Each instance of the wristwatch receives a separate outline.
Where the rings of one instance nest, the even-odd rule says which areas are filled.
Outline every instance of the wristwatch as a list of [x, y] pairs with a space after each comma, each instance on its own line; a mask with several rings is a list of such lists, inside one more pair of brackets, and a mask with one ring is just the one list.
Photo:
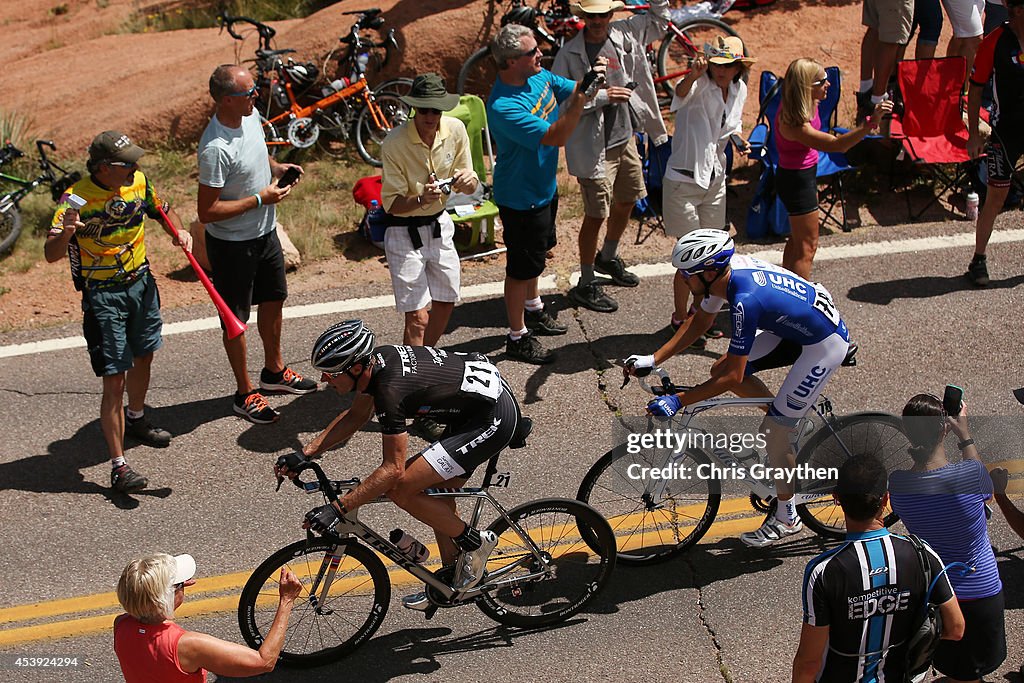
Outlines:
[[969, 438], [958, 442], [958, 449], [962, 451], [968, 447], [975, 444], [974, 438]]

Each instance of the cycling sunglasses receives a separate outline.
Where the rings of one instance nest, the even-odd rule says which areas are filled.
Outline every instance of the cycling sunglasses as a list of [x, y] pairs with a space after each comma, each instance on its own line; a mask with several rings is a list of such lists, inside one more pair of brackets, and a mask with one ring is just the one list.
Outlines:
[[229, 96], [234, 97], [252, 97], [258, 90], [258, 86], [254, 84], [249, 90], [242, 92], [238, 92], [230, 93]]
[[826, 77], [811, 82], [811, 86], [818, 87], [822, 86], [828, 82], [828, 78]]
[[134, 169], [138, 167], [137, 162], [129, 162], [109, 161], [105, 161], [101, 163], [103, 163], [110, 166], [127, 169]]

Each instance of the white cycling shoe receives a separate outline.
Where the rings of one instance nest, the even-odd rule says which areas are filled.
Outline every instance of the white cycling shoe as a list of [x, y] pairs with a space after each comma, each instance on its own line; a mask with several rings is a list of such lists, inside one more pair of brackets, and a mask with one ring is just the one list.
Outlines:
[[760, 528], [752, 532], [742, 533], [739, 538], [745, 545], [753, 547], [762, 547], [770, 545], [790, 535], [794, 535], [802, 530], [804, 524], [798, 517], [792, 525], [788, 525], [777, 519], [773, 514], [768, 516]]
[[494, 532], [487, 530], [480, 532], [481, 546], [476, 550], [463, 552], [458, 565], [459, 576], [455, 586], [456, 590], [465, 591], [477, 585], [484, 575], [487, 560], [493, 550], [497, 546], [498, 538]]

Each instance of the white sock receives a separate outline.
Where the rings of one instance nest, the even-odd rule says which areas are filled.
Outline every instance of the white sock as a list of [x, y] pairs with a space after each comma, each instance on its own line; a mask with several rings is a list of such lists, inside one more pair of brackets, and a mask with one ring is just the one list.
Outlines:
[[111, 464], [114, 469], [126, 464], [126, 460], [124, 456], [120, 456], [111, 460]]
[[885, 99], [885, 95], [878, 96], [872, 95], [871, 98], [871, 103], [872, 105], [876, 105], [881, 102]]
[[525, 300], [525, 309], [532, 312], [543, 310], [544, 304], [539, 296], [532, 299]]
[[858, 93], [864, 93], [870, 91], [873, 87], [874, 82], [873, 79], [861, 80]]
[[528, 334], [528, 329], [525, 327], [518, 331], [510, 329], [509, 336], [513, 341], [517, 341]]
[[130, 409], [126, 409], [126, 414], [129, 420], [138, 420], [144, 416], [144, 410], [139, 412], [134, 411]]
[[776, 515], [776, 519], [790, 526], [795, 523], [797, 517], [795, 501], [794, 497], [787, 500], [778, 500]]

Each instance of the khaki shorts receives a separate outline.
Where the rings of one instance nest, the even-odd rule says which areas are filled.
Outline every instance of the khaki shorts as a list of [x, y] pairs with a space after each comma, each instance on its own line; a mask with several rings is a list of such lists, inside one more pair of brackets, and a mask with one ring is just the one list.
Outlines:
[[914, 6], [914, 0], [864, 0], [862, 12], [862, 24], [866, 26], [877, 30], [880, 41], [884, 43], [904, 45], [909, 42], [913, 22]]
[[635, 143], [632, 139], [628, 142], [615, 148], [606, 150], [604, 166], [605, 174], [604, 178], [579, 178], [585, 215], [594, 218], [605, 218], [609, 215], [610, 205], [614, 203], [633, 203], [647, 195], [642, 172], [642, 164]]
[[726, 229], [726, 192], [725, 175], [722, 174], [711, 181], [707, 190], [692, 182], [671, 180], [666, 178], [663, 182], [663, 214], [665, 231], [668, 236], [677, 238], [700, 228]]

